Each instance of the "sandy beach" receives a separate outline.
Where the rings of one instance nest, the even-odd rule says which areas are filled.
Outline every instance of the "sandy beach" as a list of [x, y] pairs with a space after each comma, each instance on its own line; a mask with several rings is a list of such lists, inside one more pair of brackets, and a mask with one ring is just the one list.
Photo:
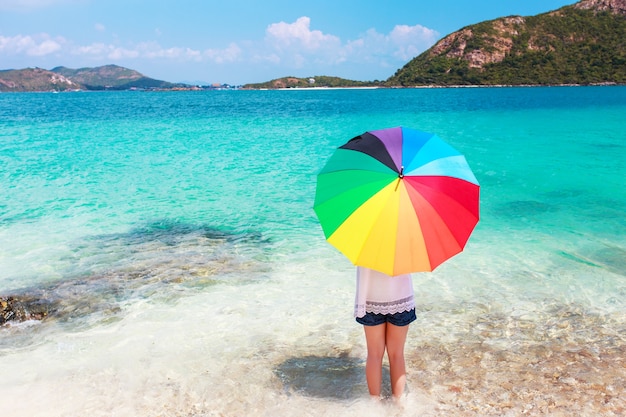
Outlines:
[[[15, 416], [134, 415], [151, 416], [238, 416], [242, 415], [281, 416], [321, 415], [372, 416], [388, 415], [407, 416], [623, 416], [626, 404], [623, 394], [626, 378], [623, 313], [593, 314], [581, 306], [548, 304], [532, 311], [512, 311], [503, 305], [434, 300], [418, 305], [418, 320], [411, 326], [406, 350], [408, 389], [401, 407], [389, 400], [374, 405], [368, 397], [364, 374], [365, 348], [361, 327], [350, 319], [351, 281], [345, 279], [352, 271], [333, 271], [332, 256], [313, 277], [312, 281], [292, 288], [287, 299], [284, 290], [293, 276], [301, 276], [306, 271], [293, 265], [262, 285], [252, 283], [238, 287], [220, 285], [196, 295], [187, 289], [173, 299], [131, 300], [122, 305], [122, 312], [103, 312], [69, 328], [62, 323], [27, 323], [3, 329], [4, 334], [23, 332], [27, 326], [38, 326], [37, 340], [14, 338], [14, 343], [26, 343], [18, 350], [0, 357], [5, 374], [2, 383], [3, 403]], [[304, 299], [312, 301], [306, 315], [297, 314]], [[426, 287], [443, 285], [447, 279], [427, 279]], [[324, 276], [337, 283], [329, 288]], [[281, 305], [267, 301], [283, 297]], [[443, 271], [442, 278], [454, 271]]]

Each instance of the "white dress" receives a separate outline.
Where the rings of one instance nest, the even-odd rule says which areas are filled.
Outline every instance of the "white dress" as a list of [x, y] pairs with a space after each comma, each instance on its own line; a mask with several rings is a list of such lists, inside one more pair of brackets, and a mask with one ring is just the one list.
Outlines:
[[357, 267], [357, 284], [354, 313], [354, 317], [362, 317], [368, 312], [380, 314], [392, 314], [411, 310], [415, 308], [415, 304], [413, 287], [411, 274], [407, 274], [395, 276], [390, 276], [377, 271], [362, 267]]

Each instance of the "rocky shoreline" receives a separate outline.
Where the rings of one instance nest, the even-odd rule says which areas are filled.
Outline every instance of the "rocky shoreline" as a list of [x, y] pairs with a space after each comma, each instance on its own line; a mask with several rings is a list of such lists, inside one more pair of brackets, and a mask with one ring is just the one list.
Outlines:
[[12, 321], [22, 322], [29, 320], [42, 320], [49, 316], [55, 309], [54, 304], [35, 297], [16, 295], [10, 296], [0, 296], [0, 326]]

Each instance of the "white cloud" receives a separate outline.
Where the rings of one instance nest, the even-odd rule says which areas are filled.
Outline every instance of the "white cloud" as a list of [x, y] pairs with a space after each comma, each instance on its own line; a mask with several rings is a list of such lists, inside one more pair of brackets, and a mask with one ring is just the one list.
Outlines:
[[158, 45], [157, 48], [143, 49], [139, 51], [140, 56], [151, 59], [156, 58], [171, 59], [194, 60], [196, 61], [201, 60], [202, 52], [189, 48], [162, 48]]
[[272, 24], [267, 27], [264, 43], [257, 46], [250, 56], [252, 61], [286, 65], [292, 68], [302, 68], [315, 63], [335, 64], [343, 61], [343, 53], [340, 37], [324, 33], [318, 30], [311, 30], [310, 26], [311, 22], [310, 17], [302, 16], [292, 23], [281, 22]]
[[[263, 39], [233, 42], [222, 48], [212, 48], [196, 49], [184, 46], [164, 46], [156, 41], [125, 43], [116, 38], [110, 43], [81, 44], [58, 37], [54, 38], [47, 34], [6, 36], [0, 35], [0, 57], [7, 56], [41, 57], [54, 54], [56, 60], [64, 64], [63, 54], [72, 55], [74, 62], [89, 61], [78, 65], [121, 63], [132, 66], [135, 60], [139, 66], [139, 60], [179, 63], [209, 63], [223, 66], [234, 63], [241, 66], [261, 64], [266, 72], [279, 71], [286, 73], [292, 70], [304, 70], [311, 73], [339, 74], [349, 68], [365, 73], [385, 74], [388, 69], [399, 67], [435, 43], [439, 35], [436, 31], [422, 26], [397, 25], [388, 34], [380, 33], [373, 29], [369, 29], [356, 39], [342, 41], [339, 37], [311, 28], [310, 17], [303, 16], [291, 23], [280, 22], [268, 25]], [[96, 23], [94, 29], [105, 32], [104, 24]]]
[[223, 49], [207, 49], [203, 52], [203, 56], [216, 63], [220, 64], [234, 62], [240, 60], [243, 51], [237, 44], [233, 42], [227, 48]]
[[93, 43], [95, 44], [74, 47], [71, 51], [72, 55], [87, 57], [93, 60], [100, 60], [104, 59], [117, 60], [133, 58], [137, 58], [141, 56], [138, 50], [125, 48], [103, 43]]
[[427, 49], [435, 43], [439, 36], [438, 32], [420, 25], [411, 26], [405, 25], [396, 25], [388, 36], [389, 43], [395, 48], [394, 56], [402, 60], [409, 60], [416, 56], [423, 51]]
[[50, 54], [55, 52], [61, 49], [61, 45], [55, 41], [48, 39], [36, 45], [34, 45], [28, 50], [28, 54], [34, 56], [41, 56]]
[[201, 51], [190, 48], [176, 47], [165, 48], [156, 42], [143, 42], [130, 47], [120, 47], [112, 44], [96, 43], [89, 45], [76, 47], [71, 51], [75, 55], [79, 55], [88, 56], [93, 59], [112, 59], [117, 60], [138, 58], [153, 59], [161, 59], [183, 61], [210, 61], [219, 64], [237, 61], [240, 57], [242, 52], [241, 48], [235, 43], [231, 43], [227, 48], [221, 49], [208, 49]]
[[136, 50], [129, 49], [117, 47], [111, 47], [109, 52], [106, 57], [113, 60], [119, 60], [131, 58], [136, 58], [140, 56], [139, 52]]
[[401, 62], [405, 62], [413, 58], [430, 47], [435, 43], [439, 36], [438, 32], [419, 25], [412, 26], [404, 25], [396, 25], [389, 34], [383, 34], [379, 33], [374, 29], [370, 29], [360, 38], [356, 40], [348, 42], [345, 47], [347, 56], [352, 60], [357, 60], [361, 59], [364, 62], [378, 62], [382, 65], [389, 65], [394, 66]]
[[0, 36], [0, 53], [11, 55], [42, 56], [50, 54], [61, 50], [65, 40], [60, 37], [53, 39], [48, 34], [31, 35], [18, 35], [11, 37]]
[[265, 51], [261, 52], [254, 49], [250, 55], [249, 60], [253, 63], [268, 63], [276, 65], [280, 64], [282, 58], [278, 54], [274, 53], [265, 53]]
[[314, 51], [329, 47], [335, 47], [340, 44], [339, 38], [333, 35], [327, 35], [318, 30], [310, 30], [310, 17], [303, 16], [299, 18], [293, 23], [289, 24], [284, 22], [276, 23], [269, 25], [266, 31], [266, 38], [270, 44], [278, 48], [292, 47], [303, 48], [309, 51]]
[[193, 59], [199, 55], [199, 52], [189, 48], [176, 47], [166, 48], [162, 47], [158, 42], [144, 42], [133, 46], [132, 50], [136, 57], [151, 59]]
[[102, 43], [95, 43], [90, 45], [84, 46], [79, 46], [73, 49], [72, 53], [76, 55], [100, 56], [106, 56], [107, 52], [109, 48], [108, 46]]
[[404, 25], [396, 25], [391, 32], [387, 34], [378, 33], [375, 29], [369, 29], [359, 38], [343, 42], [336, 36], [311, 29], [311, 19], [304, 16], [291, 23], [280, 22], [269, 25], [266, 31], [265, 44], [258, 47], [252, 59], [256, 61], [279, 63], [297, 68], [302, 68], [316, 64], [324, 64], [328, 66], [334, 66], [349, 62], [357, 64], [364, 63], [381, 67], [395, 67], [413, 58], [434, 44], [439, 35], [436, 31], [419, 25], [412, 26]]

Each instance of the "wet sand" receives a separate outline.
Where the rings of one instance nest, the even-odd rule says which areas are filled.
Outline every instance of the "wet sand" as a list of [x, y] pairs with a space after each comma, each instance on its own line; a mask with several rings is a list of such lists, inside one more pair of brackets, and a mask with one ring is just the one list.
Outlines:
[[412, 375], [409, 380], [413, 387], [421, 390], [437, 404], [433, 407], [437, 415], [480, 416], [528, 415], [575, 416], [622, 416], [626, 411], [626, 401], [623, 395], [626, 385], [626, 374], [623, 347], [602, 351], [594, 351], [595, 345], [566, 351], [560, 346], [541, 346], [518, 352], [497, 350], [474, 344], [461, 344], [453, 355], [443, 346], [430, 345], [416, 347], [420, 355], [410, 355], [408, 360]]
[[[427, 328], [428, 336], [420, 332], [420, 322], [412, 326], [407, 343], [406, 355], [408, 379], [405, 405], [402, 409], [389, 404], [382, 411], [403, 415], [442, 416], [623, 416], [626, 412], [626, 328], [623, 314], [594, 315], [572, 306], [554, 308], [534, 319], [482, 312], [477, 305], [463, 313], [463, 319], [454, 324], [442, 329], [441, 337], [437, 338]], [[333, 358], [311, 357], [291, 360], [292, 378], [283, 378], [283, 384], [304, 395], [327, 397], [357, 398], [366, 396], [363, 363], [365, 352], [357, 348]], [[315, 385], [303, 375], [298, 376], [304, 369], [309, 376], [319, 374]], [[352, 387], [336, 388], [342, 380], [355, 382]], [[321, 380], [326, 380], [325, 388], [319, 388]]]
[[361, 326], [343, 319], [342, 312], [352, 294], [346, 291], [333, 292], [326, 321], [312, 320], [320, 311], [305, 315], [293, 313], [312, 286], [304, 286], [278, 307], [266, 300], [276, 300], [285, 284], [267, 283], [261, 293], [252, 285], [216, 288], [216, 292], [183, 297], [172, 306], [147, 300], [124, 306], [124, 316], [118, 313], [80, 328], [67, 329], [63, 323], [23, 324], [3, 329], [4, 336], [19, 338], [19, 332], [32, 334], [19, 348], [17, 343], [0, 357], [5, 374], [2, 382], [3, 406], [14, 416], [201, 416], [389, 416], [622, 416], [626, 411], [624, 392], [626, 385], [626, 321], [623, 313], [594, 314], [577, 305], [555, 305], [533, 312], [533, 316], [513, 315], [481, 305], [423, 307], [410, 331], [406, 351], [408, 378], [407, 393], [402, 407], [389, 401], [373, 405], [368, 398], [364, 367], [366, 353]]

